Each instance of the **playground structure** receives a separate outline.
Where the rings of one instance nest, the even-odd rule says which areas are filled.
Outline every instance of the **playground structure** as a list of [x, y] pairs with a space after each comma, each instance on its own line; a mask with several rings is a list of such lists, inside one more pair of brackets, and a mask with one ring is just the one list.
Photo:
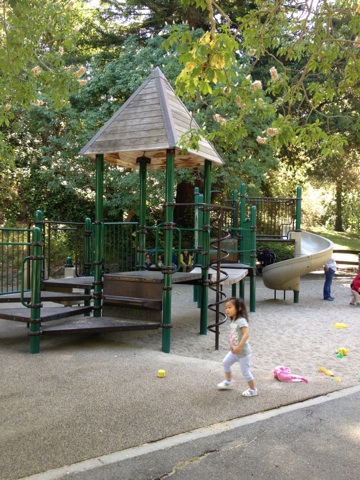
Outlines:
[[[30, 353], [40, 353], [40, 335], [162, 328], [162, 352], [170, 353], [171, 311], [172, 284], [183, 283], [194, 285], [194, 298], [200, 308], [200, 334], [206, 335], [209, 328], [216, 334], [216, 347], [220, 326], [223, 320], [219, 306], [224, 300], [222, 285], [232, 285], [232, 294], [236, 296], [236, 285], [240, 284], [239, 295], [245, 297], [245, 277], [249, 276], [250, 290], [250, 311], [255, 311], [255, 280], [257, 209], [254, 199], [246, 198], [244, 184], [240, 188], [240, 201], [236, 191], [229, 206], [211, 205], [211, 170], [213, 165], [221, 166], [223, 162], [210, 144], [202, 139], [198, 150], [185, 153], [177, 146], [182, 135], [197, 126], [188, 111], [178, 99], [159, 69], [155, 69], [144, 83], [99, 131], [80, 152], [94, 160], [96, 167], [96, 182], [95, 223], [87, 218], [84, 225], [84, 265], [81, 272], [63, 279], [52, 279], [43, 275], [46, 268], [43, 240], [45, 223], [39, 210], [30, 238], [23, 245], [32, 250], [23, 260], [21, 295], [0, 298], [2, 303], [19, 300], [27, 308], [0, 310], [0, 318], [25, 322], [29, 325]], [[104, 250], [106, 225], [103, 220], [103, 186], [104, 162], [139, 170], [140, 211], [136, 234], [135, 271], [106, 271]], [[174, 168], [196, 168], [204, 169], [204, 192], [194, 191], [194, 252], [196, 268], [188, 273], [177, 272], [172, 260], [174, 241], [176, 235], [178, 252], [182, 251], [181, 232], [174, 223], [174, 189]], [[166, 170], [164, 222], [155, 229], [155, 253], [162, 249], [164, 256], [164, 263], [160, 271], [144, 271], [145, 255], [150, 247], [146, 241], [150, 230], [146, 223], [146, 201], [147, 171], [152, 168]], [[277, 238], [270, 239], [266, 230], [262, 238], [268, 241], [294, 242], [296, 251], [303, 242], [299, 255], [304, 255], [306, 244], [300, 232], [301, 190], [291, 202], [296, 208], [291, 220], [276, 225]], [[292, 278], [282, 284], [278, 279], [287, 268], [285, 261], [264, 268], [264, 283], [268, 288], [294, 291], [294, 301], [298, 301], [300, 283]], [[324, 252], [318, 255], [312, 251], [306, 268], [311, 268], [331, 253], [332, 247], [321, 246], [319, 240], [318, 245]], [[46, 326], [46, 322], [79, 315], [85, 315], [82, 319], [63, 324]], [[42, 308], [43, 300], [62, 303], [66, 305], [82, 302], [82, 306]], [[208, 325], [208, 309], [215, 311], [215, 323]], [[209, 305], [209, 288], [215, 290], [215, 302]], [[78, 261], [75, 257], [75, 268], [68, 258], [66, 268], [77, 270]], [[25, 270], [31, 290], [25, 294]], [[292, 269], [299, 278], [303, 270]], [[284, 203], [276, 200], [277, 211]], [[163, 234], [163, 245], [159, 240], [159, 232]]]
[[[0, 316], [5, 319], [29, 323], [30, 353], [38, 353], [40, 349], [40, 335], [45, 334], [83, 331], [149, 328], [162, 328], [162, 350], [167, 354], [170, 350], [171, 310], [171, 292], [173, 282], [191, 283], [198, 287], [198, 300], [201, 312], [200, 333], [207, 334], [208, 293], [209, 285], [228, 281], [230, 276], [219, 266], [224, 257], [220, 242], [226, 238], [222, 233], [211, 244], [211, 212], [217, 211], [219, 220], [218, 231], [222, 232], [223, 213], [228, 207], [211, 206], [211, 166], [224, 164], [218, 154], [206, 140], [199, 140], [199, 150], [188, 150], [185, 154], [179, 146], [181, 136], [193, 128], [198, 128], [190, 114], [177, 98], [158, 67], [79, 153], [94, 159], [96, 167], [96, 198], [95, 205], [93, 277], [87, 276], [58, 280], [41, 278], [44, 258], [42, 250], [42, 221], [39, 210], [36, 225], [32, 232], [31, 254], [25, 258], [24, 263], [31, 263], [30, 296], [25, 297], [23, 285], [20, 294], [21, 303], [28, 309], [1, 311]], [[139, 169], [140, 179], [140, 220], [138, 228], [138, 265], [143, 265], [146, 251], [146, 182], [148, 169], [164, 169], [166, 173], [164, 216], [164, 264], [161, 272], [141, 272], [131, 275], [127, 273], [103, 274], [104, 253], [103, 190], [104, 161], [127, 168]], [[203, 201], [196, 204], [197, 212], [202, 218], [197, 234], [200, 241], [197, 246], [198, 264], [201, 271], [184, 274], [176, 273], [172, 261], [174, 225], [173, 219], [174, 201], [174, 168], [197, 168], [204, 167], [204, 186]], [[125, 306], [133, 308], [152, 309], [157, 312], [161, 311], [161, 322], [120, 321], [103, 315], [103, 309]], [[84, 295], [77, 294], [77, 300], [83, 299], [84, 306], [65, 308], [62, 313], [54, 308], [49, 313], [41, 306], [44, 298], [54, 301], [71, 302], [74, 288], [82, 290]], [[75, 316], [80, 313], [87, 315], [83, 321], [71, 324], [66, 328], [59, 326], [44, 327], [44, 322], [65, 317]], [[217, 251], [217, 280], [209, 280], [210, 256], [210, 243]], [[240, 268], [240, 275], [231, 275], [233, 284], [239, 282], [254, 265], [254, 255], [250, 255], [253, 260], [253, 265]], [[131, 276], [137, 284], [135, 292], [145, 291], [145, 295], [138, 297], [128, 291], [124, 296], [125, 287], [131, 283]], [[255, 252], [255, 210], [246, 226], [252, 234], [253, 249]], [[9, 299], [2, 297], [2, 302], [16, 301], [15, 296]], [[251, 290], [255, 288], [254, 278], [251, 278]], [[217, 287], [217, 304], [221, 292]], [[91, 293], [92, 305], [88, 304]], [[22, 268], [22, 279], [26, 276]], [[144, 288], [138, 288], [141, 281]], [[91, 311], [94, 317], [88, 317]]]

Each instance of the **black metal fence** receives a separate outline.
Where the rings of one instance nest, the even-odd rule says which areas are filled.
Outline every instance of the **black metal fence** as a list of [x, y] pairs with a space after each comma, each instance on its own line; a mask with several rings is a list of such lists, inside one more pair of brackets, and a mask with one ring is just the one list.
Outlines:
[[[20, 291], [22, 279], [22, 262], [24, 258], [30, 255], [31, 230], [24, 228], [0, 228], [0, 294], [12, 293]], [[25, 289], [29, 288], [30, 282], [30, 272], [25, 266], [24, 285]]]
[[257, 218], [257, 237], [273, 237], [271, 236], [282, 238], [287, 237], [288, 232], [295, 229], [296, 217], [296, 198], [282, 198], [260, 197], [246, 197], [246, 203], [247, 215], [249, 216], [250, 209], [252, 206], [256, 206]]

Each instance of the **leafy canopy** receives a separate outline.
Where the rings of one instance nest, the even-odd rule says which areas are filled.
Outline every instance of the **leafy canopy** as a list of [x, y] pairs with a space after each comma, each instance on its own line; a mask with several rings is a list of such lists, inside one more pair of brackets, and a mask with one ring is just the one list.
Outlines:
[[0, 125], [7, 125], [15, 116], [17, 108], [29, 108], [51, 103], [54, 108], [61, 108], [67, 103], [69, 92], [74, 92], [79, 86], [86, 71], [84, 67], [80, 69], [73, 65], [67, 65], [67, 57], [76, 47], [77, 33], [81, 20], [77, 6], [79, 2], [72, 0], [0, 0], [0, 37], [1, 41], [0, 58], [1, 71], [0, 76]]
[[[245, 114], [254, 110], [254, 90], [261, 91], [270, 97], [269, 108], [277, 108], [269, 131], [257, 141], [264, 143], [269, 142], [276, 147], [292, 144], [308, 148], [317, 143], [323, 156], [329, 156], [347, 144], [346, 135], [335, 135], [326, 128], [327, 121], [334, 115], [327, 107], [330, 102], [339, 102], [346, 96], [358, 101], [360, 92], [360, 6], [357, 2], [346, 0], [332, 2], [324, 0], [315, 1], [311, 0], [256, 0], [252, 9], [244, 15], [234, 19], [215, 2], [210, 0], [182, 0], [183, 5], [195, 5], [208, 13], [210, 29], [199, 39], [192, 39], [190, 35], [175, 29], [168, 40], [168, 45], [176, 45], [183, 68], [176, 82], [179, 94], [186, 97], [213, 96], [217, 104], [227, 102], [240, 103], [238, 120], [241, 125]], [[354, 123], [359, 127], [359, 111], [347, 111], [345, 115], [351, 115]], [[268, 68], [267, 75], [260, 79], [257, 75], [266, 64]], [[243, 78], [239, 79], [237, 67], [240, 63], [243, 69]], [[338, 72], [338, 79], [334, 81], [333, 71]], [[220, 84], [226, 88], [215, 88]], [[339, 22], [344, 25], [338, 28]]]

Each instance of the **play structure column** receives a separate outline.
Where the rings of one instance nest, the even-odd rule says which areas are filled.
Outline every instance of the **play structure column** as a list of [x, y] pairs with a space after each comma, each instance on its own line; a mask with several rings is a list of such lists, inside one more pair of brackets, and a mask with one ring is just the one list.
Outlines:
[[[250, 265], [252, 268], [253, 272], [255, 272], [256, 256], [256, 221], [257, 213], [256, 206], [252, 206], [250, 216], [250, 244], [251, 246]], [[250, 276], [250, 311], [255, 313], [256, 305], [256, 278], [255, 274]]]
[[[199, 208], [198, 204], [203, 203], [203, 195], [199, 193], [199, 188], [195, 186], [194, 193], [194, 247], [194, 264], [199, 267], [200, 261], [200, 250], [199, 248], [202, 244], [202, 231], [201, 229], [203, 221], [203, 211]], [[200, 309], [200, 285], [193, 285], [193, 301], [198, 303], [197, 304]]]
[[[301, 252], [301, 210], [302, 194], [302, 190], [301, 186], [297, 187], [296, 205], [295, 216], [296, 214], [295, 223], [295, 232], [291, 236], [291, 238], [295, 239], [295, 257], [300, 256]], [[299, 291], [294, 291], [294, 303], [299, 303]]]
[[[30, 343], [30, 353], [35, 354], [40, 352], [41, 319], [41, 285], [43, 256], [42, 253], [42, 230], [38, 227], [34, 227], [32, 234], [32, 255], [30, 259], [32, 263], [31, 278], [31, 302], [30, 306], [31, 310], [30, 315], [30, 325], [29, 329]], [[22, 303], [25, 304], [22, 298]]]
[[201, 304], [200, 334], [207, 335], [208, 300], [209, 277], [210, 249], [210, 214], [211, 192], [211, 162], [206, 159], [204, 167], [204, 204], [202, 234], [202, 271]]
[[145, 263], [146, 243], [146, 199], [147, 193], [146, 189], [147, 175], [147, 165], [150, 164], [150, 159], [144, 156], [137, 158], [136, 162], [140, 165], [140, 201], [139, 224], [138, 228], [139, 242], [138, 263], [137, 268], [143, 271]]
[[[243, 223], [245, 227], [246, 215], [246, 186], [243, 182], [240, 186], [240, 253], [244, 248], [244, 232], [242, 231]], [[239, 292], [240, 298], [245, 298], [245, 278], [240, 283], [239, 288]], [[242, 251], [240, 260], [242, 264], [243, 263], [248, 261], [244, 258], [244, 254]]]
[[171, 323], [171, 311], [172, 289], [172, 276], [174, 268], [172, 264], [173, 233], [174, 227], [173, 217], [174, 199], [174, 175], [175, 153], [173, 149], [168, 149], [166, 153], [166, 180], [165, 203], [164, 241], [165, 241], [163, 275], [164, 273], [163, 286], [163, 311], [162, 334], [162, 351], [165, 353], [170, 353]]
[[102, 275], [103, 253], [104, 238], [103, 223], [103, 182], [104, 160], [104, 154], [96, 154], [96, 197], [95, 228], [95, 248], [94, 271], [94, 317], [100, 317], [101, 315], [102, 301], [101, 303], [102, 295]]

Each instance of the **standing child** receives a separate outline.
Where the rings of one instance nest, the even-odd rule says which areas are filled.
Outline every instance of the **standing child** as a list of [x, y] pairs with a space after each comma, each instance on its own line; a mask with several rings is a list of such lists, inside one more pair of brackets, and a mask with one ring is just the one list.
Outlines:
[[255, 386], [254, 378], [250, 371], [251, 353], [250, 345], [248, 341], [249, 335], [248, 317], [245, 304], [242, 299], [234, 298], [229, 298], [225, 304], [225, 314], [231, 319], [230, 332], [230, 350], [223, 360], [223, 364], [225, 375], [225, 380], [217, 385], [218, 390], [224, 390], [232, 388], [234, 384], [232, 377], [232, 365], [237, 362], [239, 364], [242, 375], [248, 383], [249, 388], [242, 393], [243, 396], [250, 397], [257, 395], [257, 389]]
[[331, 296], [331, 287], [334, 275], [336, 271], [337, 267], [336, 262], [334, 258], [330, 258], [330, 260], [324, 265], [325, 281], [323, 289], [323, 296], [324, 300], [331, 301], [335, 300], [335, 298]]

